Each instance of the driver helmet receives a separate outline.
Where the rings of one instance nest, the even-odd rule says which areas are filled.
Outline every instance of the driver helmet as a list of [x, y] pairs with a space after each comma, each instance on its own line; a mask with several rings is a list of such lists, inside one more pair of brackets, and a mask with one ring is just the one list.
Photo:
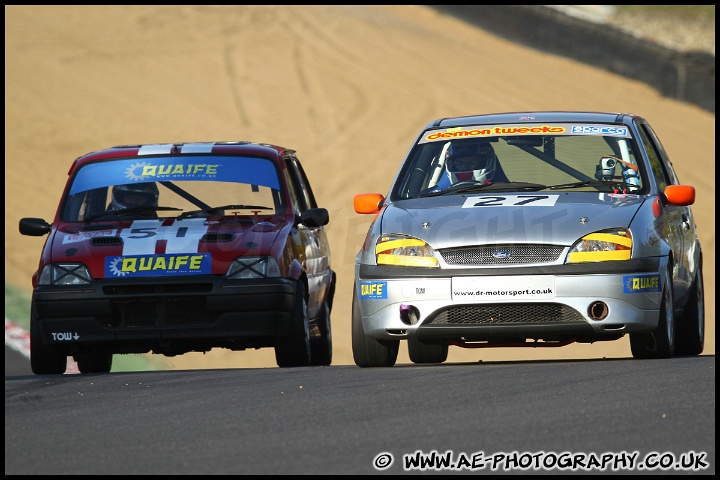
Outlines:
[[492, 146], [486, 142], [482, 142], [466, 147], [454, 147], [447, 161], [447, 168], [453, 183], [464, 181], [473, 180], [480, 182], [488, 182], [492, 181], [497, 165], [497, 157]]
[[136, 184], [126, 184], [113, 187], [111, 204], [109, 210], [114, 211], [130, 208], [145, 207], [158, 207], [159, 190], [155, 183], [138, 183]]

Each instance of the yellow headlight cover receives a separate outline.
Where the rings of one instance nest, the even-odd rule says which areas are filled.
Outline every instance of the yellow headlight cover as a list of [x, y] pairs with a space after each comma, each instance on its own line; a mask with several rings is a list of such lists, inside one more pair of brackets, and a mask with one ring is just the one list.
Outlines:
[[630, 260], [632, 253], [632, 237], [631, 232], [627, 229], [616, 229], [601, 232], [597, 232], [586, 235], [580, 241], [576, 243], [568, 254], [567, 263], [599, 262], [606, 261], [617, 261]]
[[387, 235], [379, 238], [376, 247], [376, 259], [378, 265], [410, 266], [417, 267], [438, 267], [438, 262], [434, 255], [434, 251], [426, 242], [415, 238], [396, 235]]

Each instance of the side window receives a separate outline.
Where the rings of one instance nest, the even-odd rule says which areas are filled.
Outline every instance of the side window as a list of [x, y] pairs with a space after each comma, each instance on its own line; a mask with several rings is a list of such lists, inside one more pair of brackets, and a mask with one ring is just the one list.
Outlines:
[[296, 182], [294, 181], [292, 173], [290, 168], [285, 168], [284, 171], [285, 178], [289, 189], [289, 194], [290, 194], [293, 212], [296, 216], [300, 215], [302, 211], [301, 204], [301, 200], [297, 192]]
[[657, 146], [659, 154], [666, 168], [667, 173], [669, 176], [672, 184], [680, 184], [680, 182], [675, 171], [663, 146], [658, 137], [654, 131], [651, 126], [646, 124], [642, 126], [647, 130], [648, 135], [652, 138], [655, 145]]
[[302, 186], [303, 195], [306, 199], [308, 208], [317, 208], [317, 203], [310, 185], [310, 183], [300, 163], [296, 161], [295, 164], [297, 168], [298, 175], [298, 179]]
[[285, 161], [289, 178], [290, 178], [289, 183], [293, 184], [292, 188], [299, 204], [299, 207], [301, 212], [317, 206], [313, 194], [306, 176], [300, 164], [294, 159], [288, 156]]
[[656, 180], [658, 186], [658, 190], [662, 192], [667, 186], [672, 183], [665, 167], [665, 163], [661, 157], [659, 151], [648, 133], [644, 124], [638, 124], [641, 139], [648, 156], [652, 169], [652, 173]]
[[61, 215], [61, 220], [65, 222], [79, 222], [100, 214], [104, 213], [106, 208], [107, 203], [106, 198], [110, 189], [106, 187], [99, 188], [77, 193], [69, 196], [66, 200]]

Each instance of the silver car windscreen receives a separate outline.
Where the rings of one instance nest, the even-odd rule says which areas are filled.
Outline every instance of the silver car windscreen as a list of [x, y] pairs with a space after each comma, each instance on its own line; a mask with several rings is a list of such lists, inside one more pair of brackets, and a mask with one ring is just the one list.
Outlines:
[[[467, 127], [427, 132], [412, 150], [392, 193], [397, 199], [414, 198], [427, 191], [440, 190], [460, 181], [481, 181], [507, 184], [510, 190], [513, 184], [536, 184], [542, 186], [555, 186], [587, 181], [588, 185], [572, 186], [577, 191], [610, 191], [611, 185], [603, 185], [598, 182], [626, 183], [631, 186], [626, 189], [636, 194], [642, 190], [644, 171], [635, 152], [634, 142], [627, 127], [615, 125], [585, 125], [559, 124], [530, 126], [503, 125]], [[460, 172], [453, 159], [465, 155], [471, 156], [485, 154], [469, 172]]]

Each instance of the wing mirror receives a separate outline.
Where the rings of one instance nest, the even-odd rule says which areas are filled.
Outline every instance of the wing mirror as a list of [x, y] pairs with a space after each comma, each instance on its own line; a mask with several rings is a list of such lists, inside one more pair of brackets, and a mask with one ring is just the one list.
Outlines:
[[695, 200], [695, 189], [693, 186], [685, 185], [668, 185], [663, 192], [666, 198], [668, 203], [678, 206], [686, 206], [694, 204]]
[[385, 199], [382, 194], [374, 193], [366, 193], [364, 194], [357, 194], [354, 198], [354, 208], [356, 213], [365, 214], [375, 214], [379, 212]]
[[315, 228], [329, 224], [329, 213], [327, 209], [323, 208], [313, 208], [307, 210], [302, 213], [300, 218], [300, 222], [304, 225], [311, 228]]
[[51, 225], [47, 223], [44, 219], [38, 218], [22, 218], [19, 223], [19, 230], [22, 235], [33, 236], [42, 236], [48, 234], [51, 230]]

